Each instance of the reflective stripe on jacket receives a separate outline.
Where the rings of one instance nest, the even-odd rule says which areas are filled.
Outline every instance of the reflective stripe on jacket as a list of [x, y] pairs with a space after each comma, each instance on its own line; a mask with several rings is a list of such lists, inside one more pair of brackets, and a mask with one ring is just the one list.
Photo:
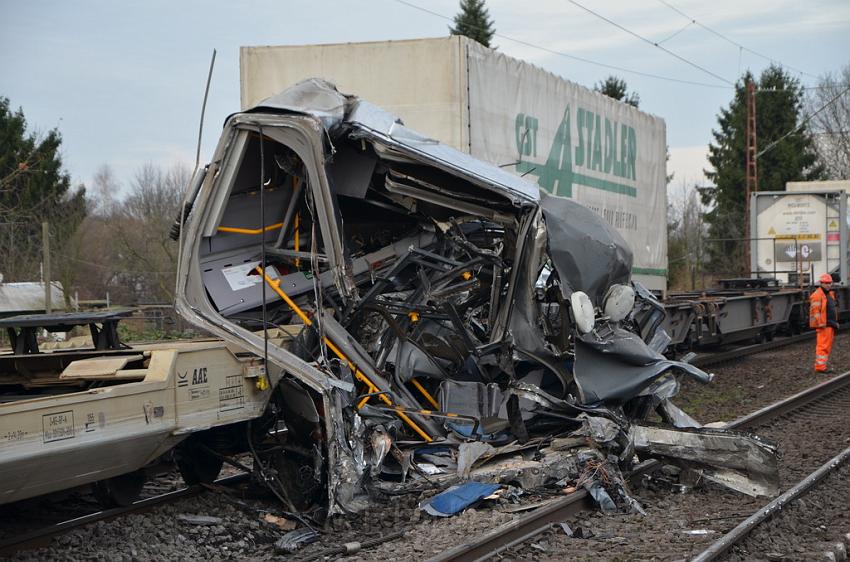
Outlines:
[[[830, 291], [828, 297], [822, 287], [819, 287], [811, 293], [810, 298], [809, 324], [810, 328], [823, 328], [829, 326], [831, 321], [837, 324], [838, 319], [835, 293]], [[833, 311], [834, 318], [829, 318], [828, 311]], [[831, 298], [832, 303], [828, 303]]]

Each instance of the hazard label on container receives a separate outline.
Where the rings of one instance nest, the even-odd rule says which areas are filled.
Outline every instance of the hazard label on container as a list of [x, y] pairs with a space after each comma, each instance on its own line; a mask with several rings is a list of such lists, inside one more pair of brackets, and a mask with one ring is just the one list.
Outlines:
[[828, 229], [833, 230], [837, 229], [838, 228], [838, 224], [834, 219], [830, 221], [828, 225]]
[[784, 239], [793, 240], [821, 240], [821, 233], [809, 233], [807, 234], [788, 234], [778, 235], [774, 237], [778, 240], [786, 240]]

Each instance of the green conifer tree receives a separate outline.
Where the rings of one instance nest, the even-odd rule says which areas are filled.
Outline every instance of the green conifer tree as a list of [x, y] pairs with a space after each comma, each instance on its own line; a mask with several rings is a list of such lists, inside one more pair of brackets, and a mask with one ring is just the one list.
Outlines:
[[0, 97], [0, 271], [6, 281], [30, 281], [38, 278], [42, 253], [41, 222], [48, 221], [51, 231], [51, 254], [61, 257], [63, 244], [72, 234], [86, 213], [85, 189], [82, 185], [72, 189], [70, 177], [63, 168], [61, 156], [61, 135], [55, 128], [43, 136], [27, 131], [27, 122], [21, 109], [12, 112], [8, 98]]
[[[779, 67], [772, 65], [763, 71], [758, 80], [748, 71], [736, 85], [734, 97], [727, 108], [721, 110], [718, 116], [719, 130], [712, 130], [714, 141], [709, 146], [708, 160], [713, 169], [704, 171], [707, 178], [715, 183], [715, 188], [702, 191], [702, 202], [710, 209], [706, 215], [709, 237], [715, 239], [745, 238], [750, 235], [745, 231], [746, 187], [745, 183], [747, 98], [746, 83], [755, 79], [757, 150], [761, 150], [782, 137], [781, 141], [757, 159], [759, 191], [784, 191], [786, 182], [815, 180], [823, 177], [823, 166], [819, 164], [812, 136], [805, 126], [782, 139], [802, 121], [804, 98], [800, 82]], [[743, 242], [710, 243], [711, 268], [722, 274], [743, 274]], [[742, 270], [730, 270], [730, 266], [737, 266]]]
[[636, 92], [628, 93], [626, 81], [610, 74], [604, 81], [601, 81], [594, 86], [594, 90], [614, 99], [624, 102], [635, 107], [639, 107], [640, 97]]
[[471, 38], [485, 46], [490, 48], [490, 43], [495, 33], [494, 22], [490, 19], [488, 11], [485, 5], [485, 0], [460, 0], [460, 11], [454, 18], [454, 26], [449, 28], [452, 35], [463, 35]]

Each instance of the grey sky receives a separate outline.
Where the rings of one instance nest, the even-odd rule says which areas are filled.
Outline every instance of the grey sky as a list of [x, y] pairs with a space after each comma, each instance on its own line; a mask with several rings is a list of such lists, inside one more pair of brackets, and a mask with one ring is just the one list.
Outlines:
[[[113, 0], [80, 1], [0, 0], [0, 95], [10, 98], [13, 107], [22, 106], [31, 126], [42, 131], [58, 126], [64, 138], [64, 161], [75, 182], [89, 183], [98, 166], [110, 164], [125, 185], [137, 168], [148, 161], [165, 167], [177, 161], [193, 164], [203, 87], [213, 47], [219, 50], [207, 111], [202, 160], [211, 154], [225, 116], [239, 109], [238, 48], [244, 45], [310, 44], [447, 36], [447, 21], [392, 0], [171, 1], [117, 2]], [[733, 88], [562, 0], [527, 2], [488, 0], [498, 34], [580, 57], [643, 72], [710, 84], [718, 87], [686, 85], [613, 70], [576, 61], [497, 36], [494, 42], [502, 52], [528, 61], [588, 87], [612, 73], [622, 76], [641, 97], [641, 109], [666, 119], [674, 183], [704, 181], [701, 171], [718, 110], [730, 102]], [[758, 53], [767, 55], [805, 73], [796, 75], [807, 85], [850, 62], [850, 3], [846, 0], [816, 0], [805, 2], [786, 0], [667, 0], [671, 5]], [[657, 43], [681, 31], [662, 45], [733, 83], [747, 67], [758, 74], [770, 62], [728, 43], [689, 21], [657, 0], [577, 0], [590, 8]], [[457, 10], [457, 0], [410, 0], [437, 13], [452, 16]]]

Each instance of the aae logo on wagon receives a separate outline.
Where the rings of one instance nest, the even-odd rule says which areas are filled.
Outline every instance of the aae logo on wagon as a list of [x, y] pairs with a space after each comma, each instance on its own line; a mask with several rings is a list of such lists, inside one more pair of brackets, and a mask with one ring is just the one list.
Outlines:
[[[637, 143], [634, 127], [618, 123], [584, 108], [577, 108], [575, 117], [577, 137], [575, 148], [572, 142], [571, 109], [567, 106], [553, 139], [545, 162], [540, 163], [533, 161], [538, 155], [538, 137], [539, 121], [536, 117], [522, 113], [517, 114], [515, 122], [516, 143], [519, 159], [516, 167], [517, 173], [537, 176], [539, 186], [558, 196], [572, 197], [572, 185], [577, 184], [600, 190], [636, 197], [638, 192], [634, 186], [625, 184], [622, 180], [636, 181], [636, 165]], [[597, 172], [597, 175], [586, 175], [585, 171]], [[599, 177], [598, 173], [611, 178]]]

